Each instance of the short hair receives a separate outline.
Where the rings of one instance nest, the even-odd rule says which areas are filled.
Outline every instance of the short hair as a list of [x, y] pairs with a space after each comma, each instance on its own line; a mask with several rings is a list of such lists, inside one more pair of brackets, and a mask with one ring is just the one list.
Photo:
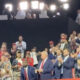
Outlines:
[[49, 54], [45, 51], [42, 51], [43, 54], [44, 52], [47, 56]]

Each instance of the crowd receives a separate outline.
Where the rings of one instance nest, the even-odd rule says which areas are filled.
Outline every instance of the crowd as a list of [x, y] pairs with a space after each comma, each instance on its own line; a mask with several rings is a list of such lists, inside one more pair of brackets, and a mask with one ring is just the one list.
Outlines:
[[23, 42], [23, 37], [21, 36], [19, 36], [19, 40], [16, 42], [12, 44], [12, 48], [9, 51], [7, 48], [7, 43], [5, 42], [2, 43], [0, 50], [0, 80], [39, 80], [60, 79], [80, 78], [80, 33], [78, 33], [75, 31], [73, 31], [68, 38], [67, 34], [63, 33], [60, 36], [60, 40], [58, 44], [56, 45], [55, 46], [53, 41], [49, 41], [49, 48], [50, 49], [46, 48], [42, 51], [38, 51], [37, 53], [37, 47], [33, 47], [30, 51], [27, 49], [27, 44], [24, 40]]

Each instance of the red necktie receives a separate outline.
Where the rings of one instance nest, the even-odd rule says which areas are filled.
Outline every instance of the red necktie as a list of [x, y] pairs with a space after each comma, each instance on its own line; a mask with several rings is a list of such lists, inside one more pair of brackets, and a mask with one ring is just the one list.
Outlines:
[[42, 61], [41, 65], [41, 69], [43, 69], [44, 63], [44, 61]]
[[24, 71], [26, 79], [27, 80], [28, 80], [27, 73], [25, 69]]

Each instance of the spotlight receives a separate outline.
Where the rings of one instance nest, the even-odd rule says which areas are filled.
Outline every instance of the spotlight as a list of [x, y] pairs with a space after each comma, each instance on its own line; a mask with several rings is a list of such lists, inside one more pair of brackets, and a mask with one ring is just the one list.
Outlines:
[[64, 4], [63, 5], [63, 9], [68, 10], [69, 9], [69, 5], [70, 4], [66, 3]]
[[56, 15], [60, 16], [60, 12], [57, 12]]
[[31, 8], [35, 10], [38, 9], [39, 9], [39, 1], [35, 0], [36, 1], [31, 1]]
[[59, 1], [65, 3], [63, 2], [68, 2], [68, 0], [59, 0]]
[[20, 11], [21, 10], [28, 10], [29, 6], [27, 1], [21, 1], [19, 4]]
[[51, 6], [50, 4], [50, 10], [52, 11], [56, 11], [57, 8], [56, 5], [52, 4]]
[[12, 12], [13, 8], [13, 5], [9, 3], [7, 3], [6, 5], [5, 3], [5, 8], [8, 9], [9, 12]]
[[39, 5], [39, 9], [42, 10], [44, 9], [45, 5], [43, 2], [40, 2]]

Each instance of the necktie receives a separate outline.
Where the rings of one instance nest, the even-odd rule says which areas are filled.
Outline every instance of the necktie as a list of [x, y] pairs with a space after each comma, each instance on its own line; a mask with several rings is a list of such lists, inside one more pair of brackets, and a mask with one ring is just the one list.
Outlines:
[[41, 65], [41, 69], [43, 69], [44, 63], [44, 61], [42, 61]]
[[26, 70], [24, 70], [26, 80], [28, 80], [28, 78]]

